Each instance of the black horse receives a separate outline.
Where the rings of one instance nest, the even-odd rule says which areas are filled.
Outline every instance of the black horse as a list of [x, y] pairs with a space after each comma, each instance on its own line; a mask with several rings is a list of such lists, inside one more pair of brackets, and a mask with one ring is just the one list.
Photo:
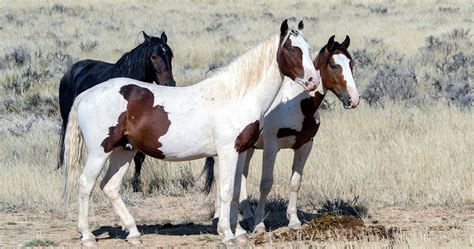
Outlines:
[[[70, 69], [65, 73], [60, 82], [59, 89], [59, 101], [61, 116], [63, 121], [61, 133], [59, 162], [57, 167], [59, 168], [63, 165], [64, 139], [65, 131], [67, 126], [69, 113], [72, 107], [75, 97], [84, 91], [112, 78], [125, 77], [151, 83], [154, 82], [160, 85], [171, 86], [175, 86], [175, 82], [173, 76], [171, 63], [173, 56], [172, 50], [167, 43], [167, 36], [163, 31], [161, 38], [149, 36], [143, 31], [144, 42], [129, 52], [126, 53], [114, 64], [93, 60], [81, 60], [72, 65]], [[138, 152], [134, 158], [135, 166], [135, 173], [133, 181], [133, 185], [134, 191], [138, 191], [140, 187], [139, 177], [142, 164], [145, 159], [145, 154]]]

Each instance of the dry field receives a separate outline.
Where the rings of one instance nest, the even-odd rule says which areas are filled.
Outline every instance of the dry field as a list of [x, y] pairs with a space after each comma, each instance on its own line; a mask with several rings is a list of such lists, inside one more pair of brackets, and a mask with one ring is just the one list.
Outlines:
[[[347, 33], [351, 38], [350, 50], [355, 60], [354, 77], [364, 100], [357, 110], [345, 110], [333, 96], [328, 97], [321, 114], [322, 123], [305, 170], [298, 205], [301, 215], [308, 223], [339, 201], [368, 210], [362, 220], [367, 224], [378, 224], [396, 230], [392, 239], [370, 236], [359, 239], [349, 239], [339, 236], [311, 241], [300, 239], [284, 242], [275, 235], [285, 231], [285, 209], [292, 156], [291, 151], [281, 151], [277, 161], [275, 181], [268, 210], [272, 231], [264, 244], [257, 243], [258, 238], [252, 237], [252, 245], [262, 247], [383, 247], [445, 247], [458, 248], [474, 246], [474, 153], [474, 86], [472, 82], [474, 60], [472, 31], [474, 6], [471, 1], [334, 1], [330, 4], [323, 1], [174, 1], [131, 1], [13, 0], [0, 2], [0, 181], [0, 247], [39, 246], [55, 245], [60, 247], [79, 246], [79, 237], [75, 230], [76, 208], [63, 209], [62, 202], [63, 174], [55, 169], [60, 122], [57, 95], [59, 80], [69, 65], [80, 59], [89, 58], [113, 62], [142, 41], [141, 31], [158, 36], [162, 31], [166, 32], [175, 56], [173, 64], [177, 85], [189, 85], [201, 80], [270, 34], [278, 31], [281, 20], [290, 17], [305, 19], [305, 36], [316, 53], [333, 33], [340, 42]], [[204, 181], [199, 176], [204, 161], [169, 163], [147, 158], [142, 174], [143, 193], [132, 193], [130, 183], [133, 167], [123, 187], [122, 195], [143, 234], [143, 241], [146, 246], [218, 247], [219, 237], [211, 223], [214, 195], [207, 197], [200, 193]], [[101, 191], [96, 189], [92, 197], [92, 224], [102, 247], [127, 247], [118, 223]], [[250, 195], [257, 198], [262, 156], [259, 151], [254, 157], [248, 182]]]

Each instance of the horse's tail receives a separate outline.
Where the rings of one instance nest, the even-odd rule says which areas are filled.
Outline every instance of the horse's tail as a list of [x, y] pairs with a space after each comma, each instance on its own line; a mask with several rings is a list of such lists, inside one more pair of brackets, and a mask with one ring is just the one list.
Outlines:
[[67, 124], [67, 119], [65, 120], [63, 120], [60, 133], [59, 150], [58, 160], [57, 167], [55, 168], [60, 169], [64, 163], [64, 150], [65, 152], [64, 143], [66, 130]]
[[205, 172], [206, 173], [206, 177], [205, 184], [203, 191], [205, 193], [208, 195], [211, 191], [214, 179], [214, 167], [215, 161], [213, 157], [207, 157], [201, 174], [202, 176]]
[[66, 208], [70, 202], [71, 196], [77, 185], [78, 173], [82, 156], [83, 139], [81, 130], [79, 126], [77, 114], [77, 108], [79, 101], [76, 101], [73, 106], [69, 115], [67, 127], [65, 132], [64, 143], [64, 155], [63, 155], [65, 166], [64, 164], [65, 182], [63, 196]]
[[73, 89], [68, 89], [73, 81], [71, 75], [72, 71], [74, 67], [73, 66], [62, 76], [59, 86], [59, 102], [60, 112], [62, 120], [62, 124], [60, 133], [59, 150], [57, 169], [60, 169], [64, 163], [64, 143], [66, 130], [68, 122], [68, 117], [72, 107], [74, 99], [69, 96]]

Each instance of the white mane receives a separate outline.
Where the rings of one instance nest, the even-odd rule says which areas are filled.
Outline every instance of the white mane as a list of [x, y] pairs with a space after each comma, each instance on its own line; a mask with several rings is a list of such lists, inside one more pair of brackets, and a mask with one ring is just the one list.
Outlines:
[[229, 65], [218, 70], [217, 73], [210, 77], [208, 80], [214, 81], [215, 80], [219, 81], [219, 84], [224, 84], [227, 86], [223, 89], [229, 90], [229, 94], [232, 96], [239, 96], [244, 95], [258, 84], [265, 74], [270, 65], [276, 61], [276, 59], [280, 37], [279, 33], [270, 36], [254, 47], [251, 48], [246, 52], [232, 61]]

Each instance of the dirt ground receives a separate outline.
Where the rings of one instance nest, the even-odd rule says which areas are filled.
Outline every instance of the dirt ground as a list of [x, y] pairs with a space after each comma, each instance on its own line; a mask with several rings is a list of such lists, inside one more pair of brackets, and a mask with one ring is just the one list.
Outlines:
[[[130, 207], [131, 213], [135, 218], [142, 236], [143, 247], [215, 247], [219, 245], [220, 238], [211, 222], [210, 216], [212, 212], [207, 203], [202, 201], [202, 196], [172, 197], [147, 197], [142, 202]], [[439, 243], [446, 243], [458, 237], [471, 242], [467, 242], [472, 246], [473, 240], [472, 236], [474, 225], [474, 206], [464, 206], [451, 208], [445, 207], [418, 208], [398, 207], [387, 207], [369, 211], [370, 217], [364, 220], [367, 224], [378, 224], [387, 227], [396, 227], [401, 233], [418, 234], [439, 240]], [[0, 213], [0, 247], [18, 247], [24, 246], [26, 242], [35, 239], [51, 239], [61, 247], [80, 246], [79, 235], [76, 231], [76, 212], [70, 211], [62, 215], [27, 212], [16, 212]], [[131, 246], [124, 240], [126, 233], [122, 231], [117, 219], [111, 210], [105, 208], [97, 209], [92, 208], [90, 220], [93, 227], [93, 233], [97, 236], [99, 247], [126, 247]], [[272, 233], [281, 231], [285, 229], [285, 224], [278, 225], [272, 224]], [[254, 245], [255, 236], [251, 236], [250, 245]], [[279, 245], [274, 243], [270, 246]]]

